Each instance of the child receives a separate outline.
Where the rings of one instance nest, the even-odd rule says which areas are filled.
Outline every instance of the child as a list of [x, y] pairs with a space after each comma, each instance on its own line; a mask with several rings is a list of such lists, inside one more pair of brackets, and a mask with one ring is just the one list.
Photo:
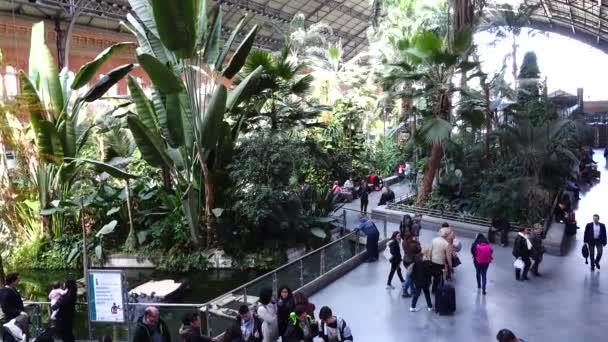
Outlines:
[[[53, 306], [58, 302], [61, 297], [67, 294], [67, 289], [61, 289], [61, 286], [59, 282], [55, 282], [53, 285], [52, 289], [49, 294], [49, 299], [51, 303], [51, 307]], [[51, 319], [54, 320], [57, 314], [58, 310], [54, 310], [51, 315]]]

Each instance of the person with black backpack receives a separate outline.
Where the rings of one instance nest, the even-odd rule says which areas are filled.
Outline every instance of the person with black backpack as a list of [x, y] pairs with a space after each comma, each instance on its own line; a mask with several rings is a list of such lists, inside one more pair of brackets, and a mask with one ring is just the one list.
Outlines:
[[415, 286], [415, 289], [410, 307], [410, 312], [417, 312], [419, 309], [416, 308], [417, 301], [421, 293], [423, 292], [426, 300], [427, 306], [428, 311], [432, 311], [433, 307], [431, 299], [430, 292], [431, 280], [434, 272], [433, 267], [433, 263], [429, 260], [417, 260], [413, 265], [411, 277]]
[[350, 328], [345, 321], [345, 320], [340, 317], [334, 316], [331, 309], [325, 306], [320, 309], [319, 316], [320, 320], [319, 325], [319, 336], [324, 342], [353, 341], [353, 337]]

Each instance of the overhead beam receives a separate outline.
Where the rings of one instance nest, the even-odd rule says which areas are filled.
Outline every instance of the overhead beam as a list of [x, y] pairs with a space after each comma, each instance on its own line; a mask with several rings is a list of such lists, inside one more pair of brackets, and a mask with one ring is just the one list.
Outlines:
[[597, 29], [597, 41], [596, 41], [599, 46], [600, 43], [601, 28], [602, 14], [602, 8], [603, 2], [602, 0], [598, 0], [598, 11], [597, 18], [598, 22]]
[[574, 23], [572, 8], [571, 3], [570, 5], [570, 0], [567, 0], [567, 4], [569, 11], [569, 15], [570, 19], [571, 27], [573, 34], [576, 34]]
[[[249, 12], [253, 13], [269, 20], [281, 21], [284, 23], [289, 23], [292, 19], [292, 15], [286, 12], [268, 7], [251, 0], [213, 0], [216, 2], [227, 7], [235, 6]], [[334, 36], [347, 40], [357, 40], [361, 43], [365, 40], [355, 37], [347, 32], [334, 28], [333, 31]], [[306, 19], [305, 22], [308, 27], [316, 22]]]
[[552, 25], [552, 17], [553, 17], [550, 6], [547, 4], [545, 0], [540, 0], [541, 5], [549, 21], [550, 25]]

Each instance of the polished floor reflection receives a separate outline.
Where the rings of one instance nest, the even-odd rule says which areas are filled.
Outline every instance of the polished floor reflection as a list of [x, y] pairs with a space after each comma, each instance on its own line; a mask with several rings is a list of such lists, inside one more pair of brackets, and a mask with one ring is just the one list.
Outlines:
[[[318, 307], [328, 305], [348, 322], [357, 341], [381, 341], [385, 342], [420, 341], [434, 342], [445, 341], [495, 341], [496, 332], [502, 328], [509, 328], [527, 341], [541, 341], [564, 342], [568, 341], [601, 342], [608, 340], [608, 290], [608, 261], [602, 260], [603, 271], [591, 273], [580, 254], [583, 229], [594, 213], [598, 213], [604, 222], [608, 223], [608, 173], [602, 152], [598, 150], [594, 153], [603, 177], [599, 183], [581, 193], [581, 200], [576, 214], [580, 228], [576, 238], [572, 237], [570, 252], [564, 257], [546, 256], [540, 270], [544, 276], [524, 283], [514, 281], [512, 249], [495, 246], [495, 260], [488, 272], [488, 296], [483, 296], [477, 291], [474, 270], [470, 253], [471, 239], [463, 239], [463, 249], [460, 254], [463, 263], [456, 271], [457, 312], [452, 316], [443, 317], [424, 310], [414, 313], [409, 312], [410, 299], [401, 298], [399, 290], [385, 290], [386, 279], [390, 268], [386, 260], [371, 264], [364, 264], [313, 296], [310, 300]], [[423, 244], [428, 243], [434, 236], [434, 232], [423, 230]], [[418, 306], [424, 309], [424, 299]], [[399, 280], [393, 279], [395, 286]]]

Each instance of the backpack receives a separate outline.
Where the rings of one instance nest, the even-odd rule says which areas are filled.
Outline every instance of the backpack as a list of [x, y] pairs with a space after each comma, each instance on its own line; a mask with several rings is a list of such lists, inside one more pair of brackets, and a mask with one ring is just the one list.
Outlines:
[[492, 250], [491, 248], [488, 244], [482, 243], [476, 245], [475, 257], [475, 261], [479, 264], [486, 265], [486, 264], [490, 264], [492, 260]]

